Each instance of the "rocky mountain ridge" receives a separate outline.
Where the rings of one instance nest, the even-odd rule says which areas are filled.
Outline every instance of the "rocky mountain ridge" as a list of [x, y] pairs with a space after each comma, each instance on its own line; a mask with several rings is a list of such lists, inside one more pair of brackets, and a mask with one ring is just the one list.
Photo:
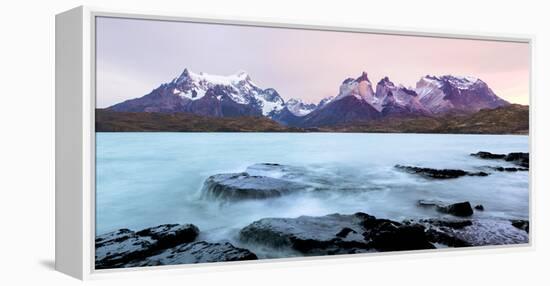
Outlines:
[[507, 101], [500, 98], [489, 88], [487, 84], [478, 78], [446, 75], [440, 77], [427, 75], [421, 78], [414, 89], [393, 83], [388, 77], [383, 77], [374, 87], [369, 78], [367, 72], [362, 72], [358, 78], [346, 78], [340, 85], [338, 95], [325, 98], [318, 103], [308, 103], [292, 98], [286, 100], [273, 88], [261, 88], [255, 84], [247, 73], [242, 71], [233, 75], [225, 76], [197, 73], [185, 69], [180, 75], [169, 82], [162, 84], [145, 96], [125, 101], [107, 108], [109, 111], [125, 112], [189, 113], [210, 117], [240, 117], [245, 116], [266, 117], [286, 126], [299, 127], [319, 127], [346, 124], [354, 122], [365, 122], [388, 117], [440, 116], [450, 113], [474, 113], [484, 109], [492, 109], [510, 105]]

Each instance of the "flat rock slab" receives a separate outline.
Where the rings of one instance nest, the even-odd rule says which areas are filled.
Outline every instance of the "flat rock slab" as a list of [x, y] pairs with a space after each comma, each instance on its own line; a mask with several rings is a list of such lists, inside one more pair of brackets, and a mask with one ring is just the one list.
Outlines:
[[203, 241], [184, 244], [162, 251], [155, 255], [147, 257], [139, 261], [136, 261], [128, 264], [127, 267], [152, 266], [198, 263], [223, 262], [232, 261], [257, 260], [257, 256], [253, 253], [246, 249], [235, 247], [230, 242], [216, 243], [211, 243]]
[[304, 184], [283, 179], [275, 178], [264, 176], [259, 176], [251, 175], [245, 171], [241, 173], [218, 174], [208, 177], [203, 186], [202, 193], [203, 197], [229, 200], [262, 199], [282, 196], [293, 192], [305, 190], [309, 187]]
[[529, 234], [525, 231], [514, 226], [509, 220], [493, 219], [457, 220], [458, 221], [431, 219], [433, 220], [421, 220], [416, 223], [423, 224], [426, 228], [431, 241], [452, 247], [481, 246], [518, 244], [529, 243]]
[[320, 255], [357, 253], [373, 251], [391, 251], [436, 248], [428, 241], [423, 225], [405, 225], [391, 220], [381, 219], [362, 213], [358, 213], [351, 215], [333, 214], [319, 217], [303, 216], [296, 218], [266, 218], [255, 222], [242, 229], [240, 233], [240, 240], [245, 243], [252, 243], [275, 248], [288, 248], [306, 255]]
[[244, 228], [240, 232], [240, 240], [246, 243], [253, 243], [267, 246], [275, 248], [289, 248], [307, 255], [320, 255], [342, 253], [354, 253], [366, 248], [366, 242], [363, 237], [364, 229], [362, 225], [363, 218], [359, 215], [348, 215], [332, 214], [325, 216], [318, 217], [306, 216], [302, 216], [295, 218], [265, 218], [252, 223]]
[[489, 174], [485, 172], [471, 172], [458, 169], [439, 169], [410, 166], [396, 165], [395, 168], [406, 172], [412, 174], [417, 174], [427, 178], [436, 179], [452, 179], [467, 176], [488, 176]]

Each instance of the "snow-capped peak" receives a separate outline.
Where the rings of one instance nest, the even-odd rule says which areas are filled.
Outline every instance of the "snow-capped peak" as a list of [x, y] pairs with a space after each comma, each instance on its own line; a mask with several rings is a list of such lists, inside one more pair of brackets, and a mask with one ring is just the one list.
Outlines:
[[434, 113], [439, 113], [454, 109], [469, 111], [477, 111], [483, 108], [492, 108], [508, 104], [509, 103], [496, 96], [486, 83], [476, 77], [468, 76], [458, 76], [454, 75], [434, 76], [427, 75], [421, 78], [415, 89], [422, 104]]
[[226, 76], [220, 75], [210, 74], [203, 72], [197, 73], [190, 71], [186, 68], [182, 73], [176, 80], [176, 83], [180, 83], [183, 81], [187, 81], [191, 80], [197, 82], [206, 82], [213, 85], [232, 85], [235, 83], [242, 81], [250, 81], [250, 77], [245, 71], [240, 71], [234, 74]]
[[[261, 110], [263, 115], [267, 115], [274, 110], [280, 110], [283, 106], [284, 102], [277, 92], [272, 89], [261, 89], [252, 81], [248, 73], [241, 70], [234, 74], [226, 76], [204, 73], [205, 72], [196, 73], [186, 68], [179, 77], [173, 80], [166, 88], [170, 88], [172, 93], [193, 101], [198, 100], [205, 96], [208, 90], [216, 86], [221, 86], [225, 87], [226, 94], [230, 99], [239, 104], [250, 104], [258, 106]], [[221, 100], [221, 96], [217, 99]]]
[[289, 99], [285, 104], [285, 107], [292, 113], [297, 116], [304, 116], [310, 113], [318, 107], [314, 104], [310, 103], [305, 103], [301, 100], [292, 98], [293, 99]]
[[472, 87], [475, 83], [482, 82], [478, 78], [471, 76], [461, 76], [451, 75], [435, 76], [427, 75], [421, 78], [421, 82], [424, 82], [442, 87], [446, 82], [457, 88], [462, 89], [467, 89]]
[[444, 80], [446, 80], [456, 87], [460, 89], [468, 89], [479, 81], [479, 79], [471, 76], [458, 76], [447, 75], [440, 77]]
[[321, 108], [323, 107], [334, 100], [336, 98], [333, 96], [330, 96], [326, 97], [321, 100], [320, 101], [317, 106], [319, 107], [317, 108]]

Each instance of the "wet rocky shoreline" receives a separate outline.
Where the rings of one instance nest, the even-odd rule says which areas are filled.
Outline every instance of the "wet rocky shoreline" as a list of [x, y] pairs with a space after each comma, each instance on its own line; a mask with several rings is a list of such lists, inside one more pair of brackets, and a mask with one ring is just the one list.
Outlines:
[[[433, 212], [433, 218], [394, 220], [380, 218], [361, 212], [346, 214], [337, 213], [321, 216], [302, 216], [291, 218], [268, 217], [254, 221], [239, 230], [236, 241], [206, 241], [200, 238], [200, 227], [192, 224], [166, 224], [137, 231], [126, 229], [119, 230], [96, 236], [96, 269], [213, 262], [255, 260], [263, 257], [252, 250], [259, 247], [277, 251], [281, 250], [290, 251], [302, 256], [308, 256], [430, 249], [452, 247], [462, 247], [492, 245], [520, 244], [529, 242], [529, 221], [518, 219], [492, 219], [472, 217], [475, 212], [483, 212], [486, 208], [468, 201], [448, 202], [419, 198], [416, 206]], [[318, 178], [319, 184], [314, 183], [308, 184], [296, 180], [303, 171], [298, 167], [269, 163], [250, 165], [244, 172], [213, 175], [206, 179], [202, 191], [203, 199], [217, 200], [229, 203], [240, 200], [263, 200], [288, 195], [296, 192], [317, 191], [327, 191], [327, 187], [322, 187], [323, 178]], [[481, 151], [470, 156], [483, 160], [494, 162], [510, 162], [518, 167], [480, 165], [480, 170], [441, 169], [413, 166], [395, 165], [397, 170], [429, 180], [451, 180], [466, 176], [490, 176], [492, 172], [508, 172], [529, 171], [529, 153], [494, 154]]]

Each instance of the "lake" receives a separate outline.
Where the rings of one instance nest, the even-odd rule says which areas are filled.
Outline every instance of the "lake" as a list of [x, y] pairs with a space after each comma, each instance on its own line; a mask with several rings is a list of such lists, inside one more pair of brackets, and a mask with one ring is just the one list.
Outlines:
[[[332, 213], [349, 214], [360, 211], [379, 217], [397, 220], [446, 216], [416, 205], [419, 199], [439, 200], [447, 202], [471, 201], [472, 205], [482, 204], [486, 211], [473, 213], [475, 218], [529, 219], [529, 172], [492, 172], [488, 177], [465, 177], [447, 180], [430, 180], [395, 169], [396, 164], [436, 168], [448, 168], [478, 171], [487, 166], [515, 166], [508, 162], [483, 160], [468, 155], [482, 150], [496, 153], [529, 152], [529, 136], [507, 135], [389, 134], [327, 133], [96, 133], [96, 235], [122, 228], [137, 230], [166, 223], [193, 223], [201, 229], [200, 238], [209, 241], [228, 240], [238, 245], [236, 238], [238, 230], [256, 220], [267, 217], [296, 217], [302, 215], [324, 215]], [[309, 176], [324, 179], [336, 187], [332, 191], [298, 193], [273, 199], [232, 202], [222, 202], [201, 197], [201, 188], [206, 178], [217, 173], [241, 172], [254, 163], [276, 163], [300, 167], [309, 171], [303, 179], [306, 183]]]

